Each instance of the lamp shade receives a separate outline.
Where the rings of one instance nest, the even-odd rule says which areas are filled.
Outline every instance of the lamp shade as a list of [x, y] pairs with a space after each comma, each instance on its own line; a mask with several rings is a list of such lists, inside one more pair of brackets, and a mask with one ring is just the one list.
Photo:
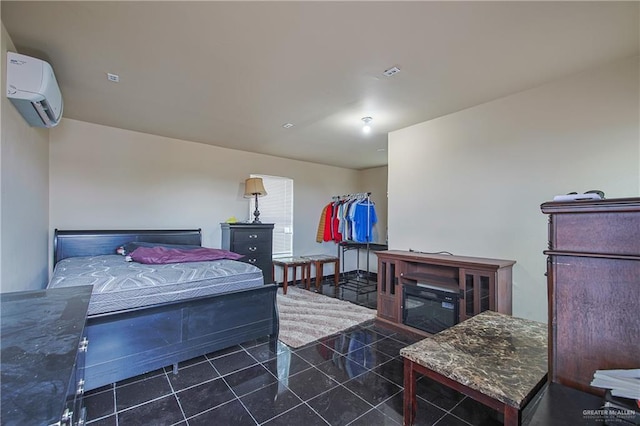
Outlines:
[[261, 196], [268, 195], [264, 187], [262, 178], [248, 178], [245, 182], [245, 191], [244, 196], [249, 197], [255, 195]]

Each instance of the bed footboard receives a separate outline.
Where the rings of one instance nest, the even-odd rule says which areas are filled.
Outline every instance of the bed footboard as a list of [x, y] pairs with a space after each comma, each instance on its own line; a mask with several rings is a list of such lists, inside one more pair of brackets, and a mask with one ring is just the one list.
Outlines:
[[85, 389], [90, 390], [244, 342], [268, 336], [274, 351], [278, 334], [278, 316], [276, 304], [277, 285], [265, 285], [260, 287], [174, 303], [125, 311], [111, 314], [88, 317], [86, 330], [89, 346], [86, 357], [85, 378]]

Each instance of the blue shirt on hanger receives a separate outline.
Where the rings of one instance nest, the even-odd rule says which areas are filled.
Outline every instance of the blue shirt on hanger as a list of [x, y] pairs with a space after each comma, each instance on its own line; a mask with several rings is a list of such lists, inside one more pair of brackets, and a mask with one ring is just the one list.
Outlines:
[[354, 240], [358, 242], [373, 242], [373, 226], [377, 221], [377, 216], [375, 210], [375, 204], [371, 202], [362, 201], [364, 202], [357, 203], [354, 207], [353, 217], [354, 229]]

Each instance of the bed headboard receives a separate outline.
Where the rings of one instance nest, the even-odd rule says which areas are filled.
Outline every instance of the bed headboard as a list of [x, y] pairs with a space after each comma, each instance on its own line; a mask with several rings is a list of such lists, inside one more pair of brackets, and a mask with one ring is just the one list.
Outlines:
[[169, 230], [56, 230], [54, 232], [54, 266], [59, 261], [68, 257], [101, 255], [108, 254], [115, 254], [118, 246], [134, 241], [173, 244], [201, 245], [201, 229]]

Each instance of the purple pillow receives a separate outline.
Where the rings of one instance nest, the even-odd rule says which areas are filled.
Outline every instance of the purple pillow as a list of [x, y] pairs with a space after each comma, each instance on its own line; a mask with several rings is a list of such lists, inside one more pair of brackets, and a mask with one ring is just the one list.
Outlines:
[[127, 256], [131, 254], [133, 251], [139, 247], [154, 247], [158, 246], [168, 248], [187, 250], [196, 249], [202, 247], [199, 245], [191, 245], [175, 244], [155, 243], [143, 242], [136, 241], [132, 242], [129, 242], [117, 248], [116, 253]]
[[245, 256], [243, 255], [222, 249], [206, 248], [200, 248], [187, 250], [167, 248], [160, 246], [154, 247], [139, 247], [129, 254], [133, 261], [146, 264], [164, 264], [188, 262], [192, 262], [209, 261], [223, 259], [237, 260]]

